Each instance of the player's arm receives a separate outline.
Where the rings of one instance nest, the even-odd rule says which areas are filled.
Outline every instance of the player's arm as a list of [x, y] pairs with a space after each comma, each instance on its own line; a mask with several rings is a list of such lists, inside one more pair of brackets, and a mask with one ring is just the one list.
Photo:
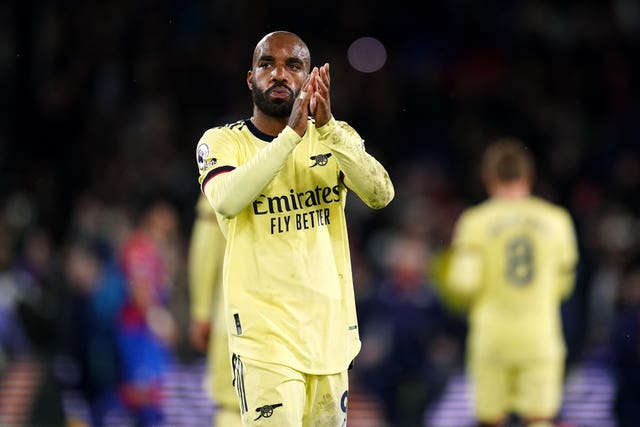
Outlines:
[[444, 306], [456, 313], [460, 313], [466, 311], [468, 307], [468, 301], [451, 291], [448, 286], [448, 277], [452, 252], [451, 247], [446, 247], [434, 253], [430, 263], [430, 267], [428, 273], [428, 277]]
[[363, 141], [356, 131], [345, 123], [336, 121], [332, 116], [330, 102], [330, 83], [329, 64], [325, 64], [319, 68], [314, 68], [311, 74], [311, 82], [310, 89], [313, 93], [310, 102], [310, 109], [316, 121], [316, 126], [319, 136], [319, 142], [327, 147], [334, 156], [344, 176], [344, 184], [356, 193], [363, 202], [373, 209], [379, 209], [388, 205], [394, 196], [394, 188], [386, 170], [376, 159], [365, 151]]
[[320, 136], [319, 142], [328, 147], [335, 158], [344, 176], [344, 182], [347, 187], [356, 193], [363, 202], [373, 209], [380, 209], [388, 205], [394, 197], [394, 187], [386, 170], [376, 159], [365, 151], [363, 141], [357, 133], [344, 122], [339, 122], [332, 118], [328, 123], [317, 130]]
[[220, 281], [225, 245], [225, 240], [217, 223], [215, 213], [202, 195], [197, 207], [196, 216], [192, 230], [188, 258], [188, 269], [191, 327], [190, 336], [192, 345], [199, 351], [206, 353], [211, 326], [213, 299], [214, 292]]
[[237, 166], [233, 166], [234, 160], [228, 161], [234, 155], [224, 153], [227, 148], [223, 145], [231, 145], [216, 139], [218, 132], [210, 131], [205, 134], [197, 146], [208, 144], [210, 153], [210, 159], [205, 160], [206, 164], [215, 163], [216, 167], [205, 170], [201, 169], [200, 178], [201, 189], [214, 209], [225, 218], [231, 218], [235, 216], [254, 200], [271, 181], [281, 168], [301, 138], [292, 128], [286, 127], [274, 140], [247, 162]]
[[480, 252], [470, 247], [464, 247], [454, 246], [452, 250], [447, 273], [447, 287], [451, 297], [464, 301], [468, 301], [472, 299], [479, 287], [482, 274], [482, 258]]
[[561, 236], [561, 247], [559, 252], [560, 260], [560, 269], [558, 272], [558, 282], [561, 299], [567, 299], [572, 294], [574, 289], [576, 276], [576, 269], [578, 261], [578, 257], [577, 241], [574, 226], [570, 216], [568, 212], [563, 212], [562, 217], [562, 231], [559, 235]]
[[481, 248], [475, 241], [475, 230], [468, 214], [464, 213], [458, 221], [455, 227], [454, 234], [446, 276], [446, 286], [447, 292], [451, 298], [461, 301], [469, 302], [477, 292], [481, 284], [481, 280], [483, 273], [483, 256]]

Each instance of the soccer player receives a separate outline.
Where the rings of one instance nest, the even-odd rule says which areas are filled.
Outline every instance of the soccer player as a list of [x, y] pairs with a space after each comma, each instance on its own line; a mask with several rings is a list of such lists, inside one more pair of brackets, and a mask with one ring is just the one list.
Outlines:
[[196, 206], [196, 216], [192, 230], [188, 258], [190, 297], [191, 327], [190, 335], [193, 348], [207, 355], [206, 389], [215, 406], [213, 427], [242, 427], [238, 403], [232, 383], [231, 367], [222, 296], [222, 268], [224, 252], [226, 242], [218, 224], [215, 213], [204, 196], [200, 196]]
[[215, 210], [227, 240], [223, 271], [223, 290], [235, 385], [244, 425], [291, 427], [318, 425], [346, 426], [347, 408], [348, 368], [360, 349], [346, 222], [344, 211], [348, 187], [371, 208], [382, 209], [393, 199], [394, 189], [385, 168], [364, 149], [363, 139], [347, 123], [334, 119], [331, 109], [329, 64], [311, 69], [310, 53], [305, 43], [295, 34], [283, 30], [266, 34], [256, 45], [246, 81], [253, 98], [253, 114], [250, 118], [206, 131], [197, 144], [197, 159], [201, 189]]
[[561, 326], [560, 305], [572, 292], [578, 258], [573, 223], [567, 210], [531, 195], [534, 173], [534, 161], [528, 150], [518, 139], [506, 138], [494, 142], [486, 149], [482, 162], [482, 177], [489, 196], [488, 200], [463, 212], [455, 227], [447, 287], [456, 294], [468, 298], [469, 326], [467, 352], [468, 370], [472, 381], [476, 417], [480, 426], [500, 426], [514, 413], [528, 426], [542, 427], [552, 426], [561, 402], [564, 364], [566, 350]]

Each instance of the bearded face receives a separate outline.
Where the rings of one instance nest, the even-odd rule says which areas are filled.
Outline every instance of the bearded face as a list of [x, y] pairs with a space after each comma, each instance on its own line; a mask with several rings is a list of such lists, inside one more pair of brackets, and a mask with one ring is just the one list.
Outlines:
[[[291, 113], [296, 94], [283, 83], [277, 82], [263, 92], [260, 89], [255, 77], [252, 80], [253, 84], [251, 89], [253, 102], [263, 113], [271, 117], [284, 118], [288, 117]], [[270, 94], [275, 89], [281, 90], [285, 89], [289, 92], [290, 96], [283, 98], [271, 97]]]

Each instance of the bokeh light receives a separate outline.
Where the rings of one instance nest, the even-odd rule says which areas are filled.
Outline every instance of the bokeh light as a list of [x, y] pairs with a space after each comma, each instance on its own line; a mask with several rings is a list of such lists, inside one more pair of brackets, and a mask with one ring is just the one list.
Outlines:
[[386, 50], [383, 44], [375, 38], [371, 37], [361, 37], [353, 42], [350, 46], [347, 53], [348, 60], [352, 67], [358, 71], [365, 73], [370, 73], [375, 72], [384, 66], [387, 58]]

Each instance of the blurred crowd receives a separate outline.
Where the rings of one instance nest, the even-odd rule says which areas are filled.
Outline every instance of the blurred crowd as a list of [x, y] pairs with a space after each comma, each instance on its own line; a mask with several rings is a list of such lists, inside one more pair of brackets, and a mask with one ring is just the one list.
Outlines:
[[[511, 134], [527, 142], [539, 165], [535, 193], [568, 207], [576, 223], [581, 255], [576, 291], [563, 309], [570, 364], [599, 359], [619, 380], [616, 410], [625, 421], [639, 418], [640, 372], [640, 130], [640, 5], [634, 0], [595, 2], [557, 2], [537, 0], [499, 2], [447, 1], [416, 11], [411, 1], [377, 6], [361, 0], [269, 6], [267, 2], [231, 1], [52, 1], [12, 2], [0, 4], [0, 84], [3, 92], [0, 137], [0, 373], [22, 354], [35, 352], [50, 360], [63, 356], [73, 361], [79, 374], [64, 385], [83, 390], [98, 421], [111, 399], [121, 399], [144, 422], [153, 423], [161, 396], [160, 375], [169, 358], [189, 359], [192, 355], [186, 339], [187, 313], [186, 250], [198, 192], [195, 144], [205, 129], [250, 116], [251, 99], [245, 81], [255, 43], [266, 32], [284, 28], [298, 33], [310, 47], [312, 64], [332, 63], [332, 111], [358, 129], [370, 151], [387, 167], [397, 190], [396, 198], [386, 211], [369, 211], [354, 197], [347, 207], [363, 346], [353, 376], [385, 401], [388, 417], [410, 427], [439, 396], [450, 374], [463, 365], [465, 321], [441, 303], [434, 285], [440, 255], [450, 242], [452, 227], [462, 209], [484, 198], [478, 172], [479, 155], [491, 138]], [[361, 74], [349, 65], [346, 52], [352, 42], [361, 36], [375, 37], [385, 45], [388, 60], [378, 72]], [[131, 351], [131, 342], [144, 343], [144, 350]]]

